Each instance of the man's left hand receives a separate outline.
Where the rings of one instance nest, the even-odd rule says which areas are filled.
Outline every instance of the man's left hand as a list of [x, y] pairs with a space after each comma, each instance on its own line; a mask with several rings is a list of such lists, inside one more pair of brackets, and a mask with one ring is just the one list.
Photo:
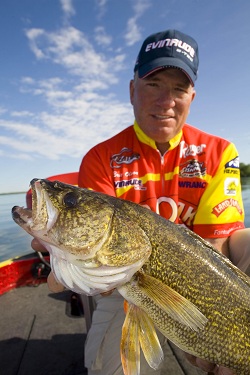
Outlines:
[[208, 374], [223, 375], [235, 375], [235, 373], [231, 370], [222, 366], [219, 366], [217, 365], [204, 360], [196, 357], [190, 354], [186, 353], [185, 352], [186, 357], [190, 363], [196, 367], [197, 367], [204, 371], [208, 372]]

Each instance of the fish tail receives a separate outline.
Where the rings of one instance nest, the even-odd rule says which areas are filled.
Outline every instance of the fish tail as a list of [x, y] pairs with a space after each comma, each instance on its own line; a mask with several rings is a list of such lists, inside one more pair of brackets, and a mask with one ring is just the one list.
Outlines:
[[144, 356], [150, 367], [156, 370], [163, 359], [163, 352], [160, 344], [152, 321], [144, 311], [132, 304], [125, 304], [127, 312], [122, 331], [121, 348], [121, 357], [123, 369], [125, 375], [140, 375], [140, 348], [142, 349]]

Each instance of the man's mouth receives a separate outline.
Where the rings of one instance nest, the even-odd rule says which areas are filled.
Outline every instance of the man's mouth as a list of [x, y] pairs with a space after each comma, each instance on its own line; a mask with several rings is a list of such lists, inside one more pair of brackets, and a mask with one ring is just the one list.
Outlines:
[[153, 115], [153, 117], [155, 117], [157, 119], [162, 120], [166, 120], [174, 118], [172, 117], [174, 116], [166, 115]]

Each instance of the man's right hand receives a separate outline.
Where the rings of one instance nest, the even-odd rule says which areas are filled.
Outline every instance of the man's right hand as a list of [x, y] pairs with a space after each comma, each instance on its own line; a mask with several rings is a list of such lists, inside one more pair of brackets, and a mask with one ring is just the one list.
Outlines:
[[46, 248], [35, 238], [34, 238], [31, 243], [31, 246], [35, 251], [40, 252], [47, 252]]

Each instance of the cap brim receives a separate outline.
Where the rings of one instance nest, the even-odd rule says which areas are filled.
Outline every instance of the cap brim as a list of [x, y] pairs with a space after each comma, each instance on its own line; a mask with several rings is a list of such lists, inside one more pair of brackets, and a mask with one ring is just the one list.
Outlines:
[[193, 86], [195, 81], [197, 77], [189, 66], [180, 60], [172, 57], [170, 58], [162, 57], [154, 60], [148, 63], [142, 65], [138, 68], [138, 72], [139, 78], [146, 78], [147, 76], [160, 69], [171, 67], [178, 68], [182, 70], [187, 76]]

